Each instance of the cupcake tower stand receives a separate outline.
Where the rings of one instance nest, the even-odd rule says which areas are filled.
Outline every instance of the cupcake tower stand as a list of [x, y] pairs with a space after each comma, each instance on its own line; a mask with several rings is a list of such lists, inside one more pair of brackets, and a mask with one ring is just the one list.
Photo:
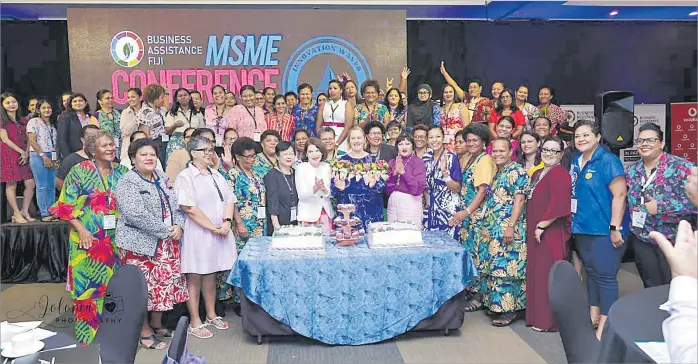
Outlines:
[[341, 204], [337, 206], [337, 211], [343, 216], [338, 216], [334, 221], [336, 229], [330, 232], [330, 236], [337, 241], [336, 246], [355, 246], [357, 241], [364, 237], [364, 232], [356, 227], [361, 225], [361, 221], [356, 217], [351, 217], [352, 212], [356, 211], [356, 206], [352, 204]]

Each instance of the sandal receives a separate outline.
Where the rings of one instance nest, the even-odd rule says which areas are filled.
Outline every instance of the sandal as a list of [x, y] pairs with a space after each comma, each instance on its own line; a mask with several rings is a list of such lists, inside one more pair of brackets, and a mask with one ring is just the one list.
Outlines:
[[489, 309], [488, 308], [485, 312], [486, 316], [491, 317], [499, 316], [502, 313], [492, 311]]
[[25, 224], [29, 222], [23, 217], [21, 213], [19, 214], [14, 214], [11, 219], [12, 223], [21, 224]]
[[503, 313], [497, 318], [492, 321], [492, 325], [496, 327], [505, 327], [509, 325], [516, 320], [516, 313], [510, 312], [506, 312], [508, 313]]
[[596, 331], [598, 328], [600, 321], [600, 319], [591, 319], [591, 322], [593, 330]]
[[21, 214], [27, 222], [33, 222], [37, 220], [33, 218], [32, 218], [29, 213], [26, 213], [26, 214], [22, 212]]
[[481, 301], [476, 297], [474, 297], [467, 302], [465, 308], [465, 312], [474, 312], [485, 309]]
[[50, 222], [54, 221], [54, 220], [53, 216], [49, 215], [49, 216], [42, 217], [41, 220], [43, 222]]
[[155, 327], [151, 326], [152, 329], [156, 335], [159, 335], [165, 338], [172, 338], [174, 333], [174, 331], [163, 327]]
[[[152, 334], [148, 336], [140, 336], [140, 345], [145, 348], [148, 349], [161, 350], [166, 349], [168, 345], [164, 342], [156, 338], [157, 337], [153, 334]], [[152, 344], [148, 345], [143, 342], [144, 340], [148, 340], [153, 342]]]
[[223, 321], [222, 317], [216, 316], [218, 317], [216, 317], [212, 319], [206, 319], [206, 324], [213, 326], [217, 329], [220, 330], [225, 330], [229, 328], [229, 324], [227, 322]]
[[210, 338], [214, 336], [214, 334], [212, 333], [206, 328], [207, 324], [201, 324], [201, 325], [197, 327], [192, 327], [190, 324], [188, 327], [187, 332], [192, 335], [198, 338], [202, 339], [206, 339]]

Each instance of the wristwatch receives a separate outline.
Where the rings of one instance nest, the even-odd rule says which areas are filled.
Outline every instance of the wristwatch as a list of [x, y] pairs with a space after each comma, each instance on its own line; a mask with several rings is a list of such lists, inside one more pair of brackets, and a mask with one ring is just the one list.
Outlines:
[[547, 227], [545, 228], [542, 227], [538, 225], [537, 224], [536, 229], [544, 230], [543, 231], [547, 229]]
[[226, 222], [230, 222], [232, 225], [232, 219], [230, 218], [224, 218], [223, 221]]
[[43, 152], [38, 154], [40, 157], [44, 157], [45, 155]]
[[620, 232], [624, 229], [623, 228], [622, 226], [610, 225], [609, 227], [610, 231], [616, 231]]

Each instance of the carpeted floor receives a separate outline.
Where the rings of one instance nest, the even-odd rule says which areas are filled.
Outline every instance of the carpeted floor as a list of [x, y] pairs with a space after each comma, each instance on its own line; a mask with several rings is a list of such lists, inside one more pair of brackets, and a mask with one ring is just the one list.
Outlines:
[[[566, 363], [561, 342], [558, 333], [538, 333], [526, 327], [521, 319], [505, 329], [493, 327], [490, 320], [481, 312], [467, 314], [462, 328], [447, 337], [440, 332], [410, 333], [378, 344], [359, 346], [330, 346], [300, 337], [281, 337], [267, 338], [262, 345], [256, 345], [256, 339], [243, 333], [240, 319], [231, 311], [226, 318], [230, 323], [230, 329], [223, 331], [213, 331], [216, 335], [213, 339], [203, 340], [189, 336], [189, 350], [198, 355], [205, 356], [207, 363], [265, 363], [269, 364], [294, 363], [302, 364], [327, 363], [339, 364], [372, 363], [398, 364], [403, 363]], [[2, 286], [0, 297], [0, 320], [22, 321], [37, 320], [45, 321], [47, 329], [72, 335], [71, 313], [65, 312], [66, 305], [70, 303], [64, 284], [16, 284]], [[625, 263], [619, 274], [621, 295], [642, 289], [642, 284], [633, 263]], [[140, 349], [136, 358], [136, 363], [161, 363], [165, 352]]]

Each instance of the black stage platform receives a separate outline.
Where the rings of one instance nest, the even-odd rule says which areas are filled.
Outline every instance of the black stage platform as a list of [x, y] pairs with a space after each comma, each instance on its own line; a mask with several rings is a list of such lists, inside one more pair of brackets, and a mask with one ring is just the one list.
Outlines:
[[0, 224], [1, 283], [52, 283], [65, 282], [68, 259], [68, 222], [56, 222], [46, 223], [40, 221], [23, 224]]

